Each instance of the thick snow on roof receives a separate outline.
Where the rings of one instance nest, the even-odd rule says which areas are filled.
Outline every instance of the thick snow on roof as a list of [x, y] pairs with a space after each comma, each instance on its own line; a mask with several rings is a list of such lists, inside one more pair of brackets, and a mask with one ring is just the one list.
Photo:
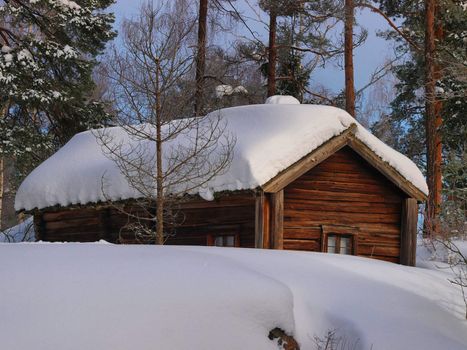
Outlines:
[[[356, 137], [366, 144], [380, 157], [424, 193], [428, 192], [424, 176], [413, 162], [385, 144], [360, 125], [346, 112], [337, 108], [326, 106], [296, 104], [289, 98], [282, 102], [259, 105], [252, 105], [223, 109], [211, 114], [212, 118], [220, 116], [225, 123], [227, 132], [236, 137], [232, 161], [227, 171], [213, 178], [198, 192], [202, 197], [209, 200], [213, 198], [213, 193], [226, 190], [254, 189], [262, 185], [333, 137], [339, 135], [353, 124], [357, 124]], [[61, 149], [32, 172], [21, 185], [17, 193], [15, 205], [16, 210], [48, 207], [56, 205], [84, 204], [92, 202], [133, 198], [140, 196], [128, 183], [116, 164], [105, 156], [99, 143], [96, 139], [96, 132], [88, 131], [76, 135]], [[128, 142], [128, 136], [122, 128], [110, 128], [109, 130], [121, 142]], [[184, 135], [180, 135], [171, 145], [182, 144]], [[154, 147], [146, 142], [145, 147]], [[103, 179], [106, 187], [103, 192]]]
[[291, 104], [300, 104], [299, 100], [292, 96], [287, 96], [277, 95], [273, 95], [275, 96], [271, 96], [266, 99], [265, 104], [286, 104], [284, 105]]
[[277, 326], [295, 337], [302, 349], [318, 349], [315, 337], [324, 339], [328, 331], [335, 331], [335, 341], [341, 340], [342, 349], [373, 349], [377, 350], [416, 349], [431, 350], [440, 349], [459, 350], [467, 348], [467, 326], [463, 316], [465, 308], [460, 290], [448, 281], [445, 272], [409, 267], [363, 258], [332, 254], [233, 248], [118, 245], [104, 244], [27, 244], [0, 244], [0, 279], [3, 285], [0, 301], [0, 336], [2, 349], [14, 350], [87, 349], [111, 350], [190, 349], [252, 349], [277, 350], [282, 348], [268, 338], [268, 332]]

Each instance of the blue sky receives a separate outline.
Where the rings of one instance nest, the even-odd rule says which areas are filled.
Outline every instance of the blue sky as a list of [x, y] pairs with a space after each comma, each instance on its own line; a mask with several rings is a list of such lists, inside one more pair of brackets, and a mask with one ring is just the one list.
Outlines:
[[[375, 35], [378, 31], [390, 29], [385, 20], [376, 14], [372, 13], [369, 10], [357, 11], [357, 22], [368, 30], [368, 37], [365, 43], [354, 51], [355, 86], [357, 90], [368, 82], [372, 73], [376, 69], [384, 63], [388, 58], [393, 56], [391, 43]], [[328, 63], [325, 69], [318, 69], [313, 72], [311, 78], [311, 85], [322, 85], [335, 92], [342, 90], [344, 86], [344, 71], [335, 63]], [[133, 16], [138, 13], [139, 6], [144, 0], [117, 0], [113, 7], [116, 17], [116, 28], [123, 18]], [[254, 24], [250, 24], [259, 33], [266, 43], [267, 35], [262, 25]], [[239, 10], [248, 13], [249, 10], [243, 0], [237, 0]], [[256, 0], [250, 0], [250, 4], [256, 4]], [[153, 0], [156, 4], [158, 0]], [[243, 29], [239, 27], [239, 32]], [[243, 34], [247, 35], [246, 30]]]

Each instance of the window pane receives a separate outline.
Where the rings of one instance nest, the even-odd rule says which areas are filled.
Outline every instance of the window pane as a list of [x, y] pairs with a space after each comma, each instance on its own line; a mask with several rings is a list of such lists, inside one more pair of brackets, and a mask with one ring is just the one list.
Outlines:
[[223, 236], [217, 236], [215, 237], [214, 246], [222, 247], [223, 245]]
[[335, 253], [336, 251], [336, 236], [334, 235], [328, 235], [327, 240], [327, 252], [331, 253]]
[[341, 237], [340, 240], [340, 254], [352, 254], [352, 250], [351, 243], [352, 245], [351, 239], [350, 237]]
[[233, 236], [224, 236], [224, 246], [230, 247], [234, 247], [235, 245], [235, 237]]

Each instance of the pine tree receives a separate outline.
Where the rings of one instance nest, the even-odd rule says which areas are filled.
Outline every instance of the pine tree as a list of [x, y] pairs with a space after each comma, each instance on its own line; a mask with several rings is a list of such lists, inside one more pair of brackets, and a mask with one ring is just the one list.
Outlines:
[[[467, 83], [467, 77], [465, 41], [467, 37], [465, 30], [467, 23], [467, 10], [460, 0], [444, 0], [436, 2], [436, 10], [433, 21], [435, 50], [428, 55], [424, 46], [425, 36], [425, 3], [416, 1], [405, 1], [385, 0], [380, 2], [384, 10], [389, 16], [402, 18], [402, 28], [411, 41], [411, 46], [398, 36], [389, 36], [399, 42], [398, 51], [406, 54], [407, 58], [403, 64], [395, 67], [394, 72], [399, 81], [397, 85], [397, 96], [392, 105], [392, 113], [388, 122], [403, 132], [397, 147], [414, 159], [427, 170], [428, 181], [430, 189], [429, 220], [431, 225], [435, 223], [434, 231], [440, 231], [436, 224], [440, 217], [441, 203], [441, 189], [436, 184], [441, 182], [439, 169], [442, 165], [444, 201], [453, 195], [446, 196], [446, 189], [458, 187], [450, 183], [450, 179], [458, 177], [449, 173], [453, 168], [446, 163], [465, 160], [467, 131], [465, 116], [467, 104], [465, 100]], [[432, 66], [431, 78], [427, 79], [426, 70], [427, 64]], [[427, 59], [432, 59], [431, 64]]]
[[269, 30], [268, 53], [268, 61], [266, 66], [267, 72], [267, 96], [271, 96], [276, 94], [276, 79], [278, 50], [276, 42], [277, 38], [277, 19], [281, 16], [292, 16], [300, 11], [303, 7], [304, 1], [288, 0], [260, 0], [259, 3], [261, 9], [269, 14]]
[[282, 95], [290, 95], [295, 97], [302, 102], [308, 85], [312, 68], [303, 63], [305, 54], [300, 52], [294, 48], [304, 41], [301, 33], [295, 33], [295, 25], [298, 19], [292, 15], [289, 20], [285, 20], [278, 28], [277, 43], [284, 49], [279, 50], [277, 62], [277, 79], [276, 86], [277, 94]]
[[[96, 58], [104, 50], [106, 42], [115, 36], [112, 26], [114, 18], [113, 14], [104, 12], [114, 0], [34, 0], [27, 1], [12, 0], [4, 0], [0, 8], [0, 159], [0, 173], [2, 180], [6, 163], [16, 171], [8, 180], [12, 191], [19, 181], [40, 162], [68, 140], [76, 133], [98, 125], [109, 118], [101, 102], [90, 99], [94, 85], [92, 78], [93, 68], [97, 65]], [[7, 193], [3, 191], [6, 182], [0, 182], [2, 197]]]
[[207, 26], [208, 0], [200, 0], [199, 3], [198, 30], [197, 52], [196, 55], [196, 77], [195, 104], [194, 102], [195, 115], [198, 116], [203, 112], [204, 79], [206, 62], [206, 48]]
[[346, 111], [350, 114], [355, 117], [355, 87], [354, 80], [353, 49], [354, 45], [353, 32], [355, 12], [353, 0], [345, 0], [344, 33], [344, 56], [345, 78], [345, 97]]
[[77, 132], [95, 125], [106, 116], [102, 105], [88, 98], [93, 89], [92, 71], [96, 63], [95, 59], [103, 50], [107, 41], [113, 38], [115, 34], [112, 30], [113, 15], [102, 11], [114, 1], [110, 0], [84, 0], [76, 2], [69, 0], [37, 0], [26, 2], [14, 0], [6, 0], [4, 5], [0, 7], [0, 17], [4, 19], [0, 29], [1, 52], [0, 57], [0, 104], [5, 113], [3, 119], [15, 126], [34, 127], [41, 133], [50, 135], [56, 144], [62, 144]]

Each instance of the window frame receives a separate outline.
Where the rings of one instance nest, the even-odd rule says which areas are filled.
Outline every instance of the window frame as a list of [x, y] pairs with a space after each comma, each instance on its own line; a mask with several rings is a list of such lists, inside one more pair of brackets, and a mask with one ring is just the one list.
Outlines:
[[227, 248], [236, 247], [240, 247], [240, 237], [239, 233], [212, 233], [207, 235], [206, 240], [206, 245], [209, 246], [216, 246], [215, 244], [216, 238], [221, 237], [230, 237], [234, 237], [234, 245], [232, 246], [227, 246], [223, 245], [218, 247], [229, 247]]
[[341, 254], [344, 255], [358, 255], [358, 234], [359, 230], [357, 227], [340, 225], [322, 225], [321, 246], [321, 251], [327, 253], [328, 253], [328, 236], [336, 236], [336, 245], [335, 243], [336, 250], [335, 254], [340, 254], [340, 241], [342, 237], [349, 237], [351, 240], [351, 254]]

